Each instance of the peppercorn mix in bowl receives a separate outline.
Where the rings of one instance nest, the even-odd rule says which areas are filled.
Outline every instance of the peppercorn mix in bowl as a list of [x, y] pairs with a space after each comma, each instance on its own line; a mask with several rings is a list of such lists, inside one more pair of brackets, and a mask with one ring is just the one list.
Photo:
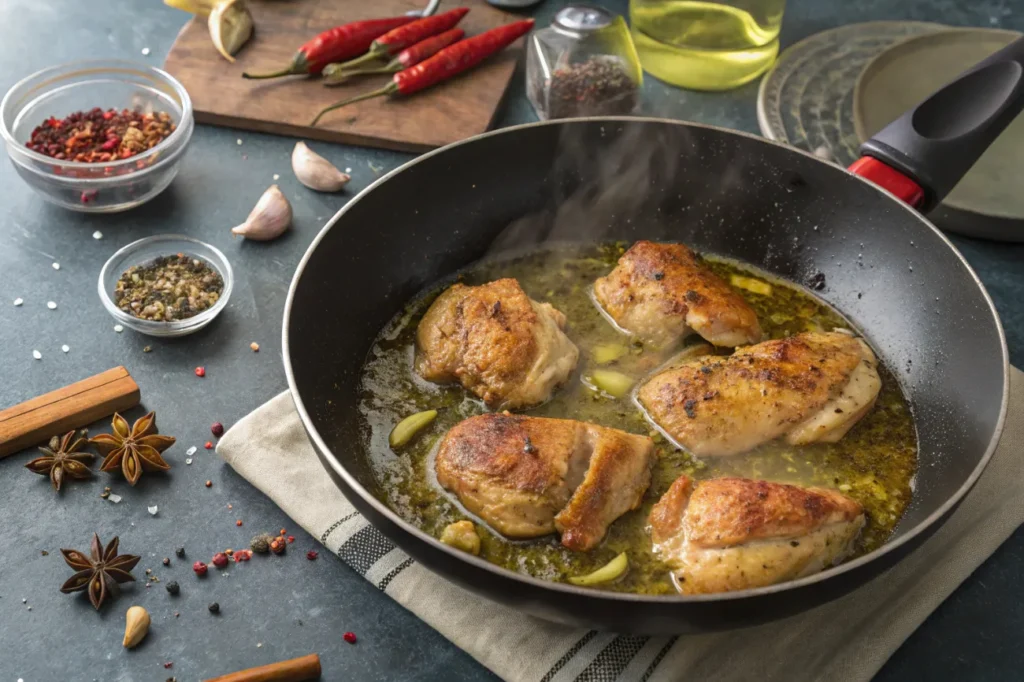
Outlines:
[[223, 253], [213, 246], [183, 235], [158, 235], [133, 242], [117, 251], [104, 265], [99, 276], [98, 289], [101, 301], [118, 325], [149, 335], [167, 337], [183, 336], [199, 330], [211, 322], [226, 306], [233, 287], [233, 271]]
[[119, 60], [95, 60], [51, 67], [33, 74], [13, 86], [0, 103], [0, 129], [9, 157], [21, 177], [46, 200], [69, 209], [86, 212], [116, 212], [139, 206], [163, 191], [177, 174], [179, 163], [191, 137], [194, 126], [191, 101], [182, 84], [160, 69]]

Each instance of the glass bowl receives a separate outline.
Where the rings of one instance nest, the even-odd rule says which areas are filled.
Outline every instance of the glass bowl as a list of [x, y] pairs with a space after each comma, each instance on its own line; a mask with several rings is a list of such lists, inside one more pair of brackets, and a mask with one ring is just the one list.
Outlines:
[[[50, 67], [25, 78], [12, 87], [0, 103], [0, 133], [6, 145], [8, 154], [19, 175], [46, 200], [68, 209], [84, 212], [114, 212], [126, 210], [145, 203], [166, 188], [178, 172], [178, 165], [190, 140], [194, 126], [191, 101], [183, 85], [161, 69], [121, 60], [95, 60]], [[126, 159], [108, 162], [90, 163], [59, 160], [27, 148], [33, 130], [51, 115], [60, 118], [79, 110], [87, 111], [95, 107], [138, 110], [144, 113], [162, 111], [169, 113], [176, 126], [174, 132], [153, 148]]]
[[[118, 323], [144, 334], [162, 337], [179, 337], [195, 332], [209, 324], [226, 306], [233, 288], [233, 271], [224, 254], [213, 246], [184, 235], [157, 235], [138, 240], [120, 249], [107, 260], [100, 273], [98, 283], [98, 292], [103, 305]], [[130, 266], [143, 264], [158, 257], [182, 253], [205, 262], [218, 272], [224, 283], [224, 288], [218, 301], [210, 308], [192, 317], [171, 321], [159, 321], [140, 319], [122, 311], [116, 304], [113, 297], [117, 280]]]

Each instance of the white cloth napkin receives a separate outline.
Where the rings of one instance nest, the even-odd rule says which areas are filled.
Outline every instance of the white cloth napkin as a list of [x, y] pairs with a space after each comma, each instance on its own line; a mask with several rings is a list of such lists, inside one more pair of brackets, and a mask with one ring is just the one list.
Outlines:
[[791, 618], [744, 630], [675, 637], [642, 637], [590, 631], [549, 623], [474, 596], [414, 562], [358, 514], [334, 485], [309, 444], [289, 393], [282, 393], [239, 422], [221, 440], [216, 449], [223, 459], [354, 569], [500, 677], [515, 682], [715, 680], [719, 682], [756, 679], [760, 682], [806, 680], [867, 681], [905, 640], [1024, 520], [1024, 373], [1011, 368], [1010, 408], [1002, 440], [986, 471], [957, 510], [928, 541], [888, 571], [844, 597]]

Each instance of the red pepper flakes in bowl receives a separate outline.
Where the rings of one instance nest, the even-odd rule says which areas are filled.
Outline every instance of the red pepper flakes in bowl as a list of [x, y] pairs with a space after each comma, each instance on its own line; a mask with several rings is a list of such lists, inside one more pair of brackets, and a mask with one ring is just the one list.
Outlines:
[[129, 158], [154, 147], [173, 133], [176, 127], [169, 113], [165, 112], [145, 113], [128, 109], [117, 110], [95, 107], [91, 110], [74, 112], [63, 119], [50, 117], [32, 131], [30, 138], [25, 144], [29, 149], [56, 159], [90, 163], [101, 163]]

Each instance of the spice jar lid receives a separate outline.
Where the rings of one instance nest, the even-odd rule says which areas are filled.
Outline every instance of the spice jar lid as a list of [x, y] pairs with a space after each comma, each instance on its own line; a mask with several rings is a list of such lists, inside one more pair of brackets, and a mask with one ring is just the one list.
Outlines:
[[592, 31], [605, 28], [613, 22], [614, 15], [605, 9], [587, 5], [573, 5], [560, 10], [554, 17], [553, 27], [575, 32], [581, 32]]

